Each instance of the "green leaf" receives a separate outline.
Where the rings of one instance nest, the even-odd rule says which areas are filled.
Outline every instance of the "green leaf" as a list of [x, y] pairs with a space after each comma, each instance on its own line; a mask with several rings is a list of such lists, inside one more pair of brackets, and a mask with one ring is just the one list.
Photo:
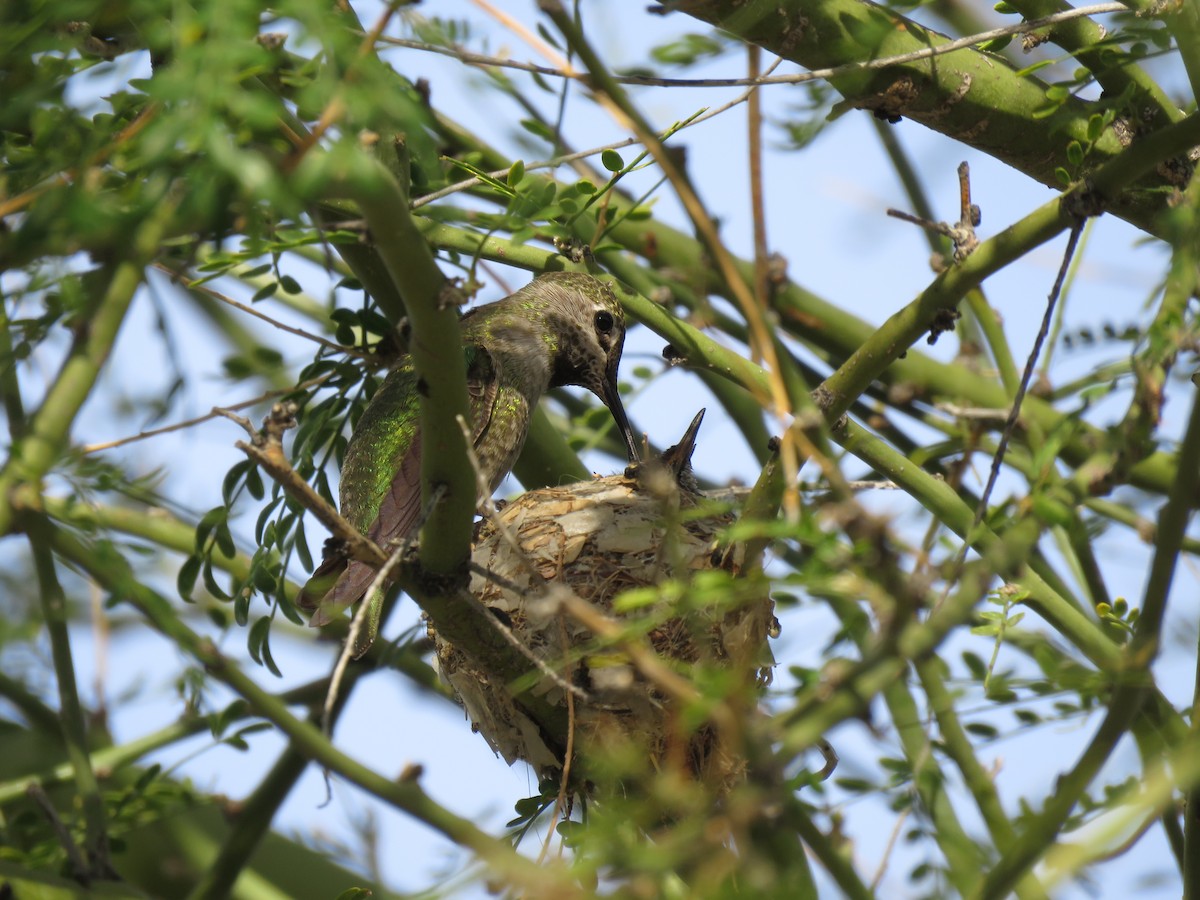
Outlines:
[[708, 35], [686, 34], [679, 38], [651, 49], [650, 54], [655, 61], [668, 65], [691, 65], [703, 58], [719, 55], [723, 49], [721, 42]]
[[239, 698], [232, 702], [222, 710], [209, 717], [210, 730], [214, 738], [220, 739], [231, 723], [243, 717], [247, 714], [249, 707], [248, 703], [243, 699]]
[[152, 782], [158, 778], [162, 770], [161, 764], [154, 763], [141, 773], [135, 782], [134, 789], [135, 793], [142, 793], [149, 787]]
[[257, 466], [252, 466], [247, 470], [246, 477], [246, 482], [247, 490], [255, 500], [263, 501], [265, 494], [265, 490], [262, 478]]
[[987, 673], [987, 667], [981, 657], [974, 653], [969, 651], [964, 651], [961, 657], [974, 678], [978, 680], [983, 680]]
[[283, 676], [281, 671], [275, 662], [270, 648], [269, 637], [269, 631], [264, 637], [262, 643], [262, 651], [263, 661], [266, 667], [271, 673], [277, 677], [282, 678]]
[[251, 299], [251, 303], [255, 303], [273, 296], [278, 290], [280, 286], [279, 282], [271, 282], [256, 291]]
[[265, 566], [258, 566], [251, 572], [251, 582], [255, 590], [266, 596], [271, 595], [278, 585], [275, 573]]
[[251, 598], [248, 593], [243, 592], [236, 597], [233, 604], [234, 620], [239, 627], [245, 627], [249, 619], [249, 611]]
[[605, 169], [612, 172], [618, 172], [622, 170], [624, 165], [621, 155], [617, 151], [610, 149], [605, 149], [601, 155], [601, 162]]
[[226, 506], [232, 505], [235, 492], [240, 481], [252, 464], [250, 460], [246, 459], [237, 463], [229, 469], [222, 483], [222, 496]]
[[1060, 166], [1055, 168], [1054, 172], [1056, 180], [1064, 187], [1068, 187], [1071, 183], [1072, 179], [1069, 173], [1065, 168]]
[[211, 559], [204, 559], [201, 569], [203, 581], [207, 590], [214, 598], [227, 601], [231, 599], [228, 593], [218, 583], [212, 570]]
[[313, 557], [307, 542], [303, 520], [299, 520], [297, 524], [294, 546], [296, 552], [305, 571], [312, 571], [314, 568], [313, 562]]
[[257, 619], [249, 631], [247, 639], [248, 652], [253, 660], [258, 664], [263, 665], [263, 647], [268, 637], [271, 624], [271, 616], [265, 615]]
[[1041, 60], [1015, 72], [1015, 77], [1020, 78], [1030, 75], [1041, 69], [1053, 64], [1054, 60]]
[[552, 129], [540, 121], [533, 119], [522, 119], [519, 124], [528, 132], [551, 143], [554, 143], [555, 137]]
[[236, 546], [232, 537], [231, 531], [226, 521], [218, 524], [214, 532], [214, 537], [217, 547], [226, 558], [232, 558], [236, 556]]
[[282, 501], [282, 497], [277, 497], [268, 503], [260, 513], [256, 523], [255, 534], [255, 543], [259, 545], [269, 544], [271, 542], [265, 538], [266, 530], [269, 522], [272, 524], [271, 519], [273, 512]]
[[177, 576], [177, 590], [182, 599], [188, 602], [192, 602], [192, 594], [199, 576], [203, 560], [198, 555], [191, 555], [183, 563]]
[[1084, 156], [1084, 150], [1082, 144], [1077, 141], [1071, 141], [1067, 146], [1066, 151], [1066, 155], [1069, 162], [1074, 166], [1078, 166], [1083, 162]]
[[204, 514], [197, 525], [196, 534], [196, 551], [203, 554], [207, 548], [207, 540], [213, 529], [227, 518], [229, 512], [225, 506], [215, 507]]
[[280, 277], [280, 286], [284, 292], [290, 295], [296, 295], [302, 293], [302, 287], [294, 278], [288, 275], [284, 275]]
[[866, 779], [845, 777], [847, 778], [836, 778], [834, 783], [845, 790], [856, 793], [862, 793], [873, 792], [877, 787], [871, 782]]
[[1011, 43], [1013, 35], [1003, 35], [1003, 36], [984, 42], [978, 47], [979, 51], [996, 53], [1002, 50]]
[[516, 160], [511, 166], [507, 176], [507, 181], [508, 185], [514, 188], [521, 182], [525, 174], [525, 168], [522, 160]]
[[448, 160], [455, 166], [466, 171], [481, 181], [479, 182], [489, 185], [506, 196], [515, 196], [513, 189], [505, 182], [501, 181], [486, 171], [462, 159], [455, 158]]

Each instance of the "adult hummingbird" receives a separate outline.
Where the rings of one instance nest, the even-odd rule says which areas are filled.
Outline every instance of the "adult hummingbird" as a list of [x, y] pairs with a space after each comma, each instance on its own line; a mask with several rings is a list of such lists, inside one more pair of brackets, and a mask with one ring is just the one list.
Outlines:
[[[533, 410], [547, 389], [562, 386], [583, 386], [598, 396], [612, 413], [632, 461], [638, 460], [638, 447], [619, 396], [617, 374], [625, 333], [623, 312], [609, 285], [583, 273], [552, 273], [540, 276], [509, 297], [471, 310], [461, 321], [463, 357], [459, 364], [466, 365], [473, 443], [490, 495], [514, 465], [524, 444]], [[341, 515], [380, 546], [409, 537], [420, 512], [421, 443], [418, 424], [419, 378], [409, 357], [404, 357], [386, 378], [365, 409], [349, 441], [343, 460], [340, 490]], [[317, 627], [333, 620], [343, 608], [363, 598], [377, 571], [366, 563], [346, 559], [340, 548], [332, 547], [300, 595], [299, 606], [314, 611], [310, 624]], [[380, 597], [371, 597], [373, 609], [361, 651], [375, 638]]]

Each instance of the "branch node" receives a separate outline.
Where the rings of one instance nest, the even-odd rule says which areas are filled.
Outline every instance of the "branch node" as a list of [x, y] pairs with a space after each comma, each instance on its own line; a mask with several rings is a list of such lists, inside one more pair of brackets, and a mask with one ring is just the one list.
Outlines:
[[[953, 257], [956, 262], [961, 262], [971, 254], [980, 243], [974, 229], [981, 223], [982, 217], [980, 207], [972, 202], [968, 163], [964, 162], [958, 166], [960, 197], [960, 220], [952, 225], [944, 222], [936, 222], [898, 210], [889, 208], [886, 212], [888, 216], [906, 221], [948, 238], [953, 244]], [[935, 340], [937, 334], [930, 334]]]
[[1081, 222], [1089, 218], [1101, 215], [1105, 210], [1105, 199], [1095, 187], [1090, 179], [1086, 179], [1075, 188], [1065, 195], [1062, 201], [1064, 210]]

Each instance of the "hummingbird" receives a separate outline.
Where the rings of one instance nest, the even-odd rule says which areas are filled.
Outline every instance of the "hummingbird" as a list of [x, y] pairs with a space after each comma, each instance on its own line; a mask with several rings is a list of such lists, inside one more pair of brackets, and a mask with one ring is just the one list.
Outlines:
[[[540, 398], [553, 387], [581, 386], [596, 394], [612, 414], [632, 462], [640, 456], [618, 389], [617, 373], [625, 335], [624, 312], [608, 284], [584, 273], [551, 273], [540, 276], [510, 296], [470, 311], [462, 318], [463, 364], [467, 370], [470, 422], [473, 444], [490, 496], [515, 463], [525, 442], [531, 416]], [[421, 502], [421, 443], [418, 424], [420, 385], [411, 358], [405, 355], [391, 371], [367, 405], [347, 445], [341, 472], [340, 503], [342, 517], [380, 546], [410, 537], [419, 517]], [[327, 545], [324, 559], [302, 591], [297, 604], [313, 613], [310, 626], [325, 625], [365, 595], [377, 572], [371, 565], [346, 558], [343, 548]], [[374, 596], [367, 631], [357, 650], [364, 652], [376, 636], [382, 596]]]

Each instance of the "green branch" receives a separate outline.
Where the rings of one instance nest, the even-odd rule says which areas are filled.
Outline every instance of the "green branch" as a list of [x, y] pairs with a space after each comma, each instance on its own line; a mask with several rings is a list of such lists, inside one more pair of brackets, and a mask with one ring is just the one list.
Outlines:
[[[273, 818], [309, 764], [309, 757], [293, 742], [287, 746], [270, 770], [244, 803], [217, 855], [188, 896], [188, 900], [219, 900], [232, 894], [239, 877], [270, 828]], [[342, 683], [338, 698], [330, 718], [330, 727], [344, 709], [354, 685], [365, 670], [360, 666], [349, 670]], [[323, 717], [323, 710], [315, 705], [308, 722], [319, 727]]]
[[81, 319], [81, 331], [37, 412], [33, 414], [21, 439], [0, 471], [0, 537], [12, 530], [14, 517], [9, 495], [22, 482], [37, 483], [50, 471], [63, 452], [76, 416], [87, 399], [110, 352], [134, 295], [143, 280], [145, 267], [159, 251], [161, 242], [172, 222], [181, 197], [173, 190], [160, 200], [154, 215], [143, 222], [131, 238], [129, 258], [100, 271], [109, 276], [96, 305]]
[[[1139, 110], [1139, 116], [1156, 128], [1180, 119], [1184, 116], [1179, 108], [1145, 70], [1135, 62], [1135, 58], [1109, 38], [1110, 32], [1089, 17], [1077, 17], [1056, 24], [1045, 31], [1052, 42], [1066, 50], [1091, 71], [1107, 97], [1118, 97], [1129, 90], [1129, 108]], [[1069, 8], [1063, 0], [1011, 0], [1010, 5], [1027, 20], [1042, 18]]]
[[[1100, 104], [1070, 97], [1055, 106], [1046, 98], [1049, 85], [1032, 76], [1021, 74], [1002, 57], [972, 49], [876, 68], [866, 63], [948, 43], [948, 38], [890, 10], [866, 0], [709, 0], [682, 6], [683, 11], [808, 69], [840, 68], [830, 82], [846, 99], [846, 105], [889, 118], [907, 118], [1002, 161], [1051, 188], [1060, 188], [1056, 170], [1077, 171], [1067, 152], [1072, 141], [1090, 147], [1081, 176], [1087, 177], [1098, 167], [1129, 152], [1114, 127], [1107, 128], [1094, 142], [1089, 139], [1089, 119], [1104, 109]], [[1146, 178], [1141, 190], [1113, 195], [1111, 211], [1141, 228], [1156, 234], [1156, 218], [1172, 185], [1160, 176]]]
[[[457, 416], [469, 421], [465, 365], [447, 365], [447, 361], [463, 357], [457, 306], [447, 291], [448, 283], [437, 265], [409, 209], [407, 195], [389, 171], [372, 158], [360, 153], [334, 178], [339, 190], [356, 201], [369, 225], [371, 237], [402, 299], [412, 330], [409, 353], [425, 388], [420, 406], [422, 501], [429, 514], [421, 530], [419, 552], [422, 565], [433, 574], [444, 575], [461, 570], [467, 557], [476, 502], [475, 482]], [[434, 489], [446, 487], [445, 500], [429, 508]]]
[[180, 619], [168, 601], [144, 585], [136, 577], [123, 559], [100, 548], [89, 548], [64, 531], [55, 528], [51, 538], [56, 551], [86, 571], [104, 589], [130, 603], [144, 615], [148, 623], [205, 668], [209, 674], [247, 700], [254, 712], [278, 727], [301, 753], [390, 805], [433, 828], [457, 844], [473, 851], [501, 877], [535, 892], [551, 891], [568, 898], [581, 892], [560, 866], [540, 866], [516, 853], [508, 844], [491, 837], [469, 820], [455, 815], [431, 799], [418, 784], [415, 776], [393, 779], [380, 775], [336, 749], [317, 727], [291, 714], [285, 701], [263, 689], [233, 661], [222, 654], [212, 641], [197, 634]]
[[[95, 772], [115, 773], [151, 753], [210, 730], [211, 726], [208, 717], [187, 714], [169, 725], [154, 732], [124, 743], [95, 750], [89, 755], [91, 769]], [[36, 784], [45, 789], [65, 783], [72, 779], [74, 770], [71, 763], [67, 762], [38, 773], [23, 776], [0, 783], [0, 807], [22, 798], [30, 786]], [[282, 693], [279, 698], [286, 704], [314, 706], [320, 703], [327, 690], [329, 679], [321, 679]], [[247, 707], [226, 721], [230, 723], [252, 716], [252, 712]], [[56, 717], [54, 724], [59, 725]]]
[[1055, 786], [1041, 814], [1026, 826], [1015, 843], [987, 873], [977, 889], [970, 896], [990, 900], [999, 900], [1009, 894], [1015, 884], [1030, 871], [1038, 859], [1055, 845], [1063, 825], [1079, 798], [1094, 779], [1138, 714], [1149, 693], [1144, 687], [1120, 688], [1114, 695], [1105, 718], [1077, 763], [1071, 770], [1056, 779]]
[[87, 729], [83, 708], [79, 698], [71, 645], [67, 600], [57, 576], [51, 545], [53, 527], [42, 515], [30, 514], [18, 521], [28, 538], [36, 571], [43, 614], [50, 643], [59, 698], [61, 730], [76, 789], [82, 803], [86, 836], [87, 871], [74, 873], [85, 884], [94, 878], [107, 879], [113, 875], [104, 803], [88, 751]]

